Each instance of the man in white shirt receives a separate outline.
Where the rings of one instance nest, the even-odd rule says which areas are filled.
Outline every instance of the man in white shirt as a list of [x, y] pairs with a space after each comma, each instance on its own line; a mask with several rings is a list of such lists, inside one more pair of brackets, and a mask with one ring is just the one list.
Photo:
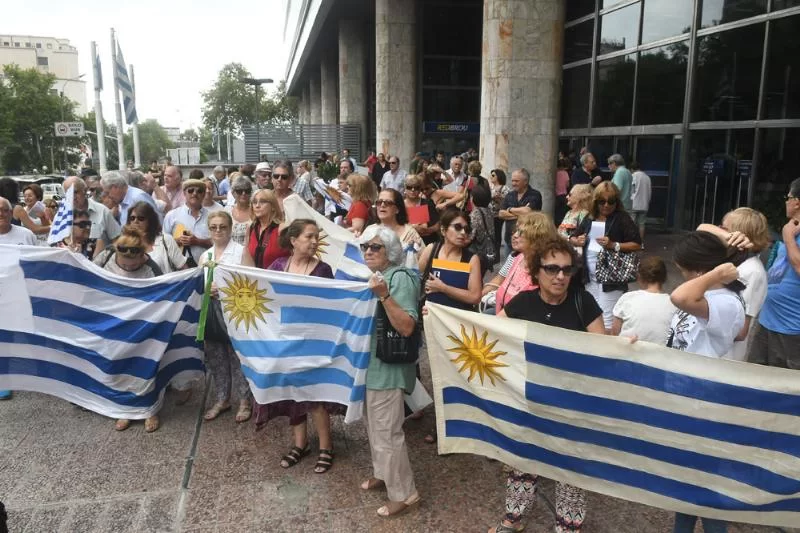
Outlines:
[[135, 187], [129, 186], [128, 182], [119, 171], [109, 171], [104, 173], [101, 182], [103, 193], [119, 211], [119, 220], [121, 224], [125, 224], [127, 220], [128, 209], [137, 202], [144, 201], [150, 204], [154, 209], [158, 209], [152, 196]]
[[164, 232], [172, 235], [178, 243], [184, 250], [184, 254], [194, 260], [195, 264], [199, 264], [200, 255], [212, 245], [207, 222], [210, 211], [201, 205], [205, 196], [206, 184], [201, 180], [190, 179], [182, 183], [186, 200], [184, 205], [169, 212], [164, 220], [163, 227]]
[[11, 225], [13, 207], [9, 201], [4, 197], [0, 197], [0, 244], [15, 245], [26, 245], [35, 246], [37, 242], [36, 236], [29, 229], [19, 226]]
[[632, 173], [632, 185], [631, 200], [632, 204], [631, 217], [638, 226], [642, 241], [644, 241], [647, 214], [649, 209], [649, 204], [651, 200], [651, 179], [646, 173], [642, 171], [636, 162], [630, 163], [630, 170]]
[[75, 187], [73, 205], [75, 210], [83, 210], [88, 212], [92, 224], [89, 239], [95, 241], [94, 254], [96, 255], [113, 242], [121, 234], [121, 226], [114, 218], [110, 210], [100, 203], [96, 202], [87, 196], [87, 185], [82, 179], [72, 175], [63, 181], [63, 187], [65, 191]]
[[464, 159], [459, 155], [451, 157], [450, 164], [450, 168], [445, 173], [445, 184], [443, 187], [444, 190], [458, 192], [463, 184], [467, 177], [463, 171], [464, 165]]
[[389, 159], [390, 170], [383, 174], [380, 184], [380, 190], [390, 189], [394, 189], [403, 194], [404, 190], [404, 185], [407, 175], [406, 171], [400, 169], [399, 157], [391, 156]]

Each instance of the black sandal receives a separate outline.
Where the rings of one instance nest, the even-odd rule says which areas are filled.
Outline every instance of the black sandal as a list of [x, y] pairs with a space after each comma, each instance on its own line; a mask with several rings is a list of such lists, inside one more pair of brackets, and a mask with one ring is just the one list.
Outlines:
[[306, 445], [306, 447], [302, 449], [294, 445], [289, 452], [284, 456], [282, 458], [280, 464], [282, 468], [289, 468], [294, 466], [300, 462], [302, 458], [309, 454], [311, 450], [309, 445]]
[[333, 450], [324, 449], [320, 449], [318, 459], [315, 466], [314, 470], [316, 474], [321, 474], [325, 473], [332, 467], [334, 458]]

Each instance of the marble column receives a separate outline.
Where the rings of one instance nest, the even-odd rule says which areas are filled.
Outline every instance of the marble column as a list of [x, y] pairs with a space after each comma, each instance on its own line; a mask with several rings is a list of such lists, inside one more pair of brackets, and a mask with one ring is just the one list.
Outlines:
[[337, 86], [338, 82], [337, 67], [337, 58], [335, 54], [331, 53], [324, 53], [320, 61], [321, 113], [321, 124], [334, 125], [338, 123], [338, 109]]
[[322, 124], [321, 92], [320, 74], [319, 69], [311, 69], [309, 84], [309, 124]]
[[302, 86], [298, 110], [299, 120], [300, 124], [309, 124], [310, 112], [310, 96], [309, 85], [306, 81]]
[[563, 40], [564, 0], [484, 0], [480, 138], [480, 157], [485, 169], [500, 168], [508, 171], [521, 167], [528, 169], [531, 175], [531, 185], [543, 194], [543, 211], [552, 214], [560, 109], [562, 44]]
[[339, 19], [339, 123], [344, 124], [357, 124], [361, 126], [361, 141], [359, 157], [361, 161], [366, 158], [368, 129], [367, 124], [367, 104], [368, 98], [366, 76], [366, 56], [364, 36], [364, 27], [365, 23], [363, 19]]
[[400, 168], [407, 168], [410, 160], [416, 150], [416, 136], [418, 128], [416, 110], [417, 65], [416, 48], [416, 0], [376, 0], [376, 137], [377, 151], [400, 158]]

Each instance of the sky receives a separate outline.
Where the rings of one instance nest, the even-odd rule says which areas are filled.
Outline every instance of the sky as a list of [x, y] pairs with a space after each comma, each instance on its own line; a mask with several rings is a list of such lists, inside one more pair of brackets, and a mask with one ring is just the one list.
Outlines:
[[140, 121], [155, 118], [163, 125], [184, 129], [201, 126], [202, 92], [212, 86], [221, 67], [230, 62], [240, 62], [257, 78], [272, 78], [277, 82], [285, 77], [291, 33], [284, 38], [285, 4], [294, 0], [231, 0], [221, 1], [199, 0], [40, 0], [14, 3], [14, 9], [5, 10], [0, 31], [13, 35], [29, 35], [65, 38], [79, 51], [79, 73], [85, 74], [88, 110], [94, 108], [94, 97], [90, 41], [96, 41], [101, 59], [104, 89], [101, 98], [105, 122], [115, 122], [110, 33], [111, 27], [115, 29], [126, 63], [134, 65], [138, 116]]

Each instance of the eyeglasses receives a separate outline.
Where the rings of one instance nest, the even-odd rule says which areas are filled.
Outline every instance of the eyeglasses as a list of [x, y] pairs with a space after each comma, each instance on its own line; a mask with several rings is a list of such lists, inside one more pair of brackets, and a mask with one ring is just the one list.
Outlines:
[[795, 196], [790, 195], [792, 194], [788, 194], [784, 196], [785, 201], [787, 201], [797, 199], [799, 198]]
[[267, 200], [255, 200], [250, 203], [254, 206], [269, 205], [270, 205], [270, 202]]
[[247, 194], [251, 194], [251, 190], [245, 189], [233, 189], [233, 194], [238, 195]]
[[205, 194], [205, 188], [188, 187], [185, 189], [185, 193], [190, 195], [197, 194]]
[[392, 200], [378, 199], [375, 204], [377, 206], [387, 206], [391, 207], [396, 205], [396, 203]]
[[144, 248], [138, 247], [117, 246], [116, 251], [121, 254], [129, 255], [133, 256], [141, 254]]
[[373, 243], [365, 243], [360, 245], [363, 254], [368, 250], [374, 253], [378, 252], [385, 247], [383, 244]]
[[84, 221], [75, 222], [73, 225], [78, 228], [83, 229], [91, 228], [93, 222], [86, 220]]
[[208, 227], [211, 232], [223, 231], [226, 231], [230, 229], [230, 227], [226, 225], [212, 225]]
[[448, 226], [454, 230], [459, 233], [461, 232], [468, 233], [470, 230], [469, 226], [464, 224], [459, 223], [455, 223]]
[[615, 198], [611, 198], [607, 199], [598, 199], [597, 202], [598, 205], [616, 205], [617, 203], [617, 199]]
[[286, 180], [290, 179], [290, 176], [287, 174], [273, 174], [272, 177], [274, 179]]
[[133, 215], [133, 214], [128, 216], [128, 222], [135, 222], [139, 221], [146, 222], [147, 220], [145, 216]]
[[544, 265], [541, 265], [541, 269], [545, 271], [548, 275], [555, 276], [561, 271], [567, 278], [573, 275], [578, 271], [578, 266], [574, 265], [570, 265], [562, 266], [555, 264], [548, 264]]
[[390, 166], [391, 165], [395, 165], [398, 164], [398, 161], [389, 161]]
[[406, 185], [405, 190], [414, 192], [418, 192], [421, 191], [421, 188], [416, 186], [407, 186]]

